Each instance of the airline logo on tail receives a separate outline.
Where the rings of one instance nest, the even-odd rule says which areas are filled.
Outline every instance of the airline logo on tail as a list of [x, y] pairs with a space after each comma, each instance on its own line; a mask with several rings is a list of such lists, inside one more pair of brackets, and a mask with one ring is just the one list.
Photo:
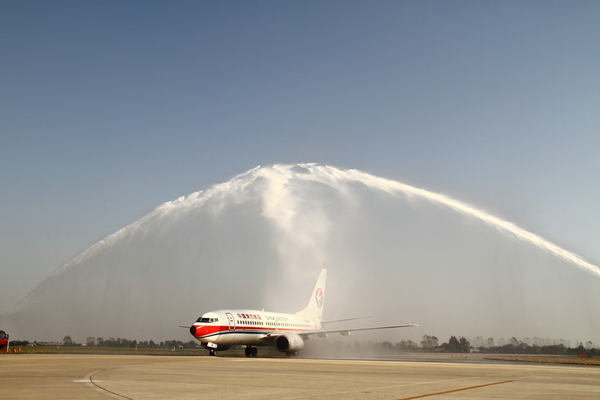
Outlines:
[[315, 298], [316, 300], [317, 305], [320, 309], [323, 305], [323, 298], [324, 300], [323, 290], [320, 288], [318, 288], [316, 292]]

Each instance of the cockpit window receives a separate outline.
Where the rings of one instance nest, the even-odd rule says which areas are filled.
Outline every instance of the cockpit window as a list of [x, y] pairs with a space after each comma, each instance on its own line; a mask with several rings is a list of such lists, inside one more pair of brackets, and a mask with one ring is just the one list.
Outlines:
[[218, 322], [218, 318], [213, 318], [202, 317], [198, 318], [196, 322], [201, 323], [209, 323]]
[[0, 339], [4, 339], [6, 338], [6, 334], [4, 332], [0, 332]]

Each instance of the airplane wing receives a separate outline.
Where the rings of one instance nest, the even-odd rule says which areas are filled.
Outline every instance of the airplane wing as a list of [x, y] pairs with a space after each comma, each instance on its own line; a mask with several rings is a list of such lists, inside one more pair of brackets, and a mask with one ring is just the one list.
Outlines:
[[314, 331], [304, 332], [298, 333], [301, 337], [303, 336], [307, 338], [311, 336], [316, 335], [320, 337], [326, 337], [330, 333], [339, 333], [344, 336], [350, 335], [350, 332], [359, 331], [371, 330], [388, 329], [409, 327], [420, 326], [416, 324], [406, 324], [404, 325], [400, 325], [380, 326], [376, 327], [356, 328], [345, 329], [325, 330]]
[[338, 322], [354, 320], [362, 319], [371, 318], [371, 316], [365, 316], [361, 317], [357, 317], [341, 319], [329, 320], [322, 320], [321, 322], [322, 324]]

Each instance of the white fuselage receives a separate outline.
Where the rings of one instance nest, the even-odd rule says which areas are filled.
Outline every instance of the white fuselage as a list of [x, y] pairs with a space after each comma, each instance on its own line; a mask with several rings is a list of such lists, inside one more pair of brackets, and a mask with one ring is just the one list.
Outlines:
[[219, 345], [262, 345], [269, 335], [279, 335], [287, 333], [296, 333], [311, 332], [321, 329], [321, 324], [319, 318], [300, 315], [251, 310], [220, 310], [207, 313], [198, 319], [192, 326], [193, 336], [202, 343], [213, 343]]

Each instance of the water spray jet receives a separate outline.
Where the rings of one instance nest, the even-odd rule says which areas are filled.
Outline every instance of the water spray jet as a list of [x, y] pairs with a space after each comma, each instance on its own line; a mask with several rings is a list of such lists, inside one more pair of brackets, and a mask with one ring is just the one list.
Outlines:
[[[360, 265], [347, 254], [363, 256], [354, 258], [380, 265], [381, 280], [395, 279], [409, 249], [400, 248], [387, 259], [380, 259], [380, 254], [389, 250], [385, 237], [366, 238], [360, 235], [366, 230], [365, 223], [374, 224], [376, 235], [389, 216], [376, 214], [383, 203], [399, 224], [385, 227], [386, 231], [412, 235], [425, 225], [416, 220], [411, 209], [397, 210], [405, 199], [413, 199], [420, 207], [424, 200], [438, 208], [442, 206], [494, 228], [508, 237], [530, 245], [589, 274], [600, 277], [600, 269], [577, 255], [515, 225], [451, 198], [356, 170], [343, 170], [324, 165], [299, 164], [257, 167], [226, 182], [161, 205], [148, 215], [97, 243], [51, 275], [2, 314], [0, 320], [11, 320], [24, 332], [38, 321], [75, 327], [84, 322], [93, 332], [82, 333], [109, 336], [111, 330], [137, 324], [138, 329], [128, 328], [139, 340], [158, 319], [162, 327], [176, 326], [203, 310], [246, 305], [259, 309], [282, 297], [282, 293], [276, 293], [279, 281], [303, 283], [303, 276], [327, 267], [344, 278], [345, 287], [338, 290], [340, 299], [350, 299], [349, 291], [360, 288], [364, 275], [375, 273], [368, 266]], [[439, 261], [425, 256], [433, 248], [414, 251], [426, 260], [417, 274], [446, 274], [443, 265], [427, 271], [426, 266]], [[396, 302], [394, 289], [376, 290], [388, 302]], [[359, 237], [358, 246], [350, 246], [344, 240]], [[361, 215], [376, 215], [371, 221], [360, 220]], [[453, 259], [441, 253], [439, 259]], [[476, 269], [473, 265], [469, 271], [471, 276]], [[595, 324], [587, 330], [598, 330]], [[235, 290], [236, 296], [226, 295]]]

